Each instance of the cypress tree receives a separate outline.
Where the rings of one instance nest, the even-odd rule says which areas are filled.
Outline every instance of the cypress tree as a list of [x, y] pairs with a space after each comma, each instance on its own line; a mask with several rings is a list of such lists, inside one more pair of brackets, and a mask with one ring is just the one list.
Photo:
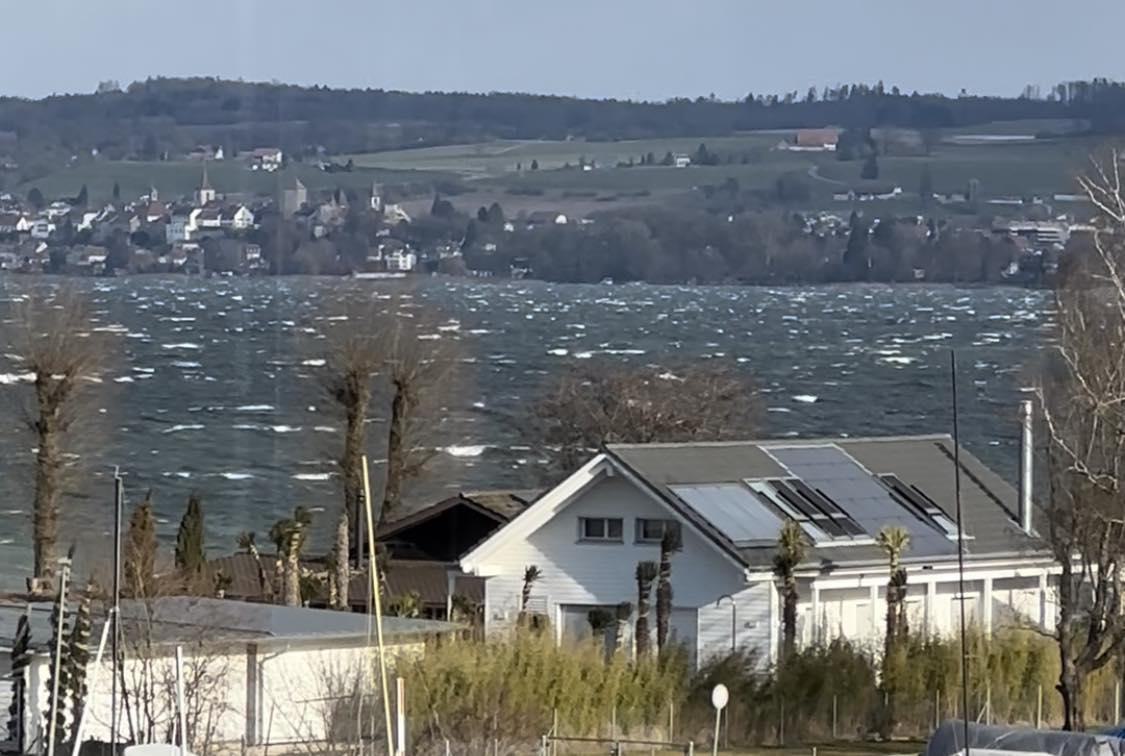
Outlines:
[[188, 501], [187, 508], [181, 520], [178, 530], [175, 551], [175, 565], [185, 577], [196, 577], [202, 573], [205, 564], [204, 547], [204, 519], [201, 499], [196, 493], [192, 493]]
[[67, 669], [66, 681], [71, 705], [71, 725], [76, 735], [77, 725], [81, 720], [88, 692], [86, 678], [90, 659], [89, 642], [91, 634], [91, 625], [89, 588], [77, 605], [72, 627], [66, 642], [63, 661]]
[[157, 543], [150, 491], [142, 502], [136, 508], [131, 516], [124, 547], [124, 561], [125, 593], [127, 597], [138, 598], [153, 594]]

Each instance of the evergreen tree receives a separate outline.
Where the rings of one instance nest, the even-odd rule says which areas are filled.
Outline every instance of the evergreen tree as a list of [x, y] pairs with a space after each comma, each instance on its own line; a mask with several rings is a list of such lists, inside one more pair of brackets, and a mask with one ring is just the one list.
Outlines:
[[70, 699], [71, 713], [71, 727], [76, 729], [82, 717], [88, 693], [86, 678], [90, 657], [89, 643], [91, 634], [90, 599], [89, 586], [78, 604], [74, 617], [72, 628], [65, 642], [64, 659], [67, 669], [67, 693]]
[[44, 196], [38, 187], [32, 187], [27, 194], [27, 202], [36, 210], [41, 210], [46, 204]]
[[873, 152], [867, 156], [861, 171], [861, 178], [865, 180], [874, 180], [879, 178], [879, 168], [876, 154]]
[[115, 181], [113, 186], [112, 193], [112, 198], [115, 203], [119, 202], [121, 198], [121, 190], [119, 184]]
[[154, 594], [155, 565], [157, 546], [154, 518], [150, 491], [131, 515], [124, 546], [124, 593], [127, 597], [141, 598]]
[[[57, 659], [54, 653], [50, 654], [46, 687], [48, 698], [43, 727], [45, 737], [49, 737], [51, 722], [55, 722], [55, 735], [56, 751], [60, 751], [59, 745], [67, 741], [66, 727], [67, 723], [66, 708], [67, 691], [70, 690], [68, 672], [67, 647], [64, 643], [61, 656]], [[65, 614], [65, 595], [60, 592], [55, 599], [50, 617], [52, 645], [60, 635], [66, 638], [69, 634]], [[57, 685], [58, 691], [57, 700], [53, 698], [52, 693]]]
[[204, 543], [204, 517], [200, 498], [194, 491], [189, 498], [186, 510], [179, 526], [175, 550], [175, 565], [185, 577], [195, 578], [201, 574], [205, 566]]
[[661, 162], [661, 165], [666, 166], [670, 166], [674, 165], [675, 161], [674, 155], [671, 151], [667, 151], [664, 157]]
[[535, 171], [539, 170], [539, 164], [536, 158], [531, 161], [530, 170]]
[[23, 753], [26, 745], [24, 726], [27, 703], [28, 686], [25, 671], [31, 662], [30, 635], [30, 625], [27, 614], [20, 616], [10, 654], [11, 664], [12, 698], [8, 711], [9, 715], [7, 726], [9, 740], [17, 753]]
[[505, 215], [501, 205], [495, 201], [488, 207], [486, 219], [488, 223], [497, 225], [505, 223]]
[[927, 206], [931, 201], [934, 189], [932, 177], [929, 165], [927, 164], [923, 166], [919, 181], [919, 196], [920, 202], [923, 207]]
[[88, 203], [88, 188], [84, 183], [81, 187], [79, 192], [75, 199], [75, 205], [79, 207], [86, 207]]

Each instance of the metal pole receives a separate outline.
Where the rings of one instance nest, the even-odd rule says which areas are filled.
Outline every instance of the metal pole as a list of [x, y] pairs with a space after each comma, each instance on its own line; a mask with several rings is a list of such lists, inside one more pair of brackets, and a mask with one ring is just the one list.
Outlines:
[[404, 678], [399, 675], [396, 679], [396, 703], [397, 747], [398, 756], [405, 756], [406, 750], [406, 730]]
[[837, 739], [838, 725], [838, 696], [833, 694], [832, 705], [832, 715], [831, 730], [833, 739]]
[[967, 652], [964, 574], [964, 532], [962, 514], [958, 400], [957, 387], [957, 363], [955, 350], [951, 350], [950, 359], [954, 453], [954, 481], [957, 529], [958, 580], [960, 597], [961, 667], [962, 677], [963, 732], [965, 755], [969, 756], [969, 673]]
[[1113, 722], [1115, 725], [1120, 721], [1121, 703], [1121, 682], [1119, 679], [1115, 684]]
[[64, 557], [59, 559], [60, 571], [58, 605], [58, 624], [55, 641], [54, 666], [52, 677], [51, 706], [51, 716], [49, 724], [47, 751], [47, 756], [54, 756], [56, 742], [57, 724], [60, 717], [59, 704], [59, 692], [61, 672], [61, 662], [63, 631], [65, 624], [65, 612], [67, 588], [71, 563], [70, 558]]
[[112, 634], [111, 643], [112, 671], [110, 745], [113, 754], [117, 753], [119, 731], [118, 682], [119, 656], [119, 616], [122, 545], [123, 494], [123, 482], [118, 468], [114, 469], [114, 489], [115, 493], [114, 512], [112, 599], [109, 620]]
[[374, 551], [375, 539], [368, 460], [366, 455], [361, 455], [362, 466], [367, 534], [372, 551], [371, 556], [367, 561], [370, 575], [370, 585], [374, 606], [374, 615], [379, 653], [379, 660], [381, 691], [384, 705], [387, 751], [390, 756], [394, 756], [392, 739], [392, 724], [390, 708], [382, 617], [381, 600], [378, 584], [377, 562]]
[[716, 708], [715, 723], [713, 737], [713, 741], [712, 756], [717, 756], [718, 752], [721, 719], [722, 715], [722, 708]]
[[180, 756], [185, 756], [187, 748], [186, 719], [186, 709], [184, 699], [183, 674], [183, 650], [181, 646], [177, 646], [175, 653], [176, 698], [180, 735]]
[[1037, 702], [1036, 719], [1036, 729], [1042, 728], [1043, 691], [1042, 684], [1038, 688]]

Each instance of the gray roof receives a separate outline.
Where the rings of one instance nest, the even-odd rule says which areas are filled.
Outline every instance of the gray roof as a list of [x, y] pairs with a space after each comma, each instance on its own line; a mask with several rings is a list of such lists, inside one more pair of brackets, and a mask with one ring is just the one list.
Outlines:
[[[710, 538], [717, 546], [748, 567], [769, 568], [775, 552], [774, 544], [737, 544], [673, 491], [675, 486], [738, 483], [759, 479], [801, 479], [815, 489], [821, 487], [809, 477], [781, 464], [773, 455], [787, 456], [778, 449], [813, 446], [834, 446], [875, 476], [890, 474], [925, 493], [951, 519], [955, 519], [954, 470], [954, 444], [948, 435], [804, 440], [788, 439], [736, 442], [608, 445], [607, 452]], [[1047, 552], [1042, 541], [1023, 532], [1018, 525], [1018, 491], [963, 448], [960, 453], [962, 507], [967, 559], [1016, 555], [1041, 556]], [[823, 566], [885, 562], [885, 555], [878, 546], [855, 544], [809, 549], [808, 563]], [[904, 562], [923, 559], [928, 562], [956, 559], [956, 543], [938, 532], [936, 539], [916, 530]], [[863, 511], [862, 502], [847, 491], [832, 491], [827, 485], [824, 490], [871, 535], [873, 520]], [[902, 506], [899, 511], [888, 507], [887, 524], [905, 524], [915, 517]], [[812, 475], [815, 465], [804, 468]]]
[[[183, 596], [158, 598], [148, 601], [130, 600], [122, 602], [122, 631], [126, 638], [140, 633], [145, 625], [150, 625], [152, 641], [161, 644], [266, 640], [364, 640], [373, 629], [365, 614], [246, 602], [222, 599]], [[391, 640], [453, 632], [463, 629], [459, 625], [445, 622], [384, 616], [382, 620], [384, 638]], [[48, 648], [51, 636], [50, 617], [51, 602], [31, 603], [33, 645], [38, 648]], [[0, 648], [9, 648], [15, 636], [19, 616], [27, 612], [27, 604], [0, 604]], [[98, 637], [106, 618], [103, 612], [96, 610], [92, 635]]]

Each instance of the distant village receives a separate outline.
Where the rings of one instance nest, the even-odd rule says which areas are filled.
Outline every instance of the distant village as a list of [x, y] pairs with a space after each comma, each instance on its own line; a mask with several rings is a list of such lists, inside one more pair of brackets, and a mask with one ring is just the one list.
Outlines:
[[[190, 196], [164, 197], [155, 186], [137, 199], [122, 199], [116, 186], [109, 204], [92, 203], [84, 186], [76, 197], [45, 198], [35, 188], [25, 197], [0, 192], [0, 272], [94, 276], [142, 273], [179, 273], [195, 275], [261, 275], [273, 273], [349, 274], [357, 277], [394, 278], [425, 272], [488, 276], [541, 277], [551, 280], [614, 280], [618, 267], [608, 258], [653, 256], [652, 246], [623, 249], [626, 237], [636, 243], [637, 235], [615, 236], [610, 216], [585, 217], [545, 208], [507, 219], [498, 204], [480, 208], [475, 217], [459, 212], [437, 193], [428, 216], [416, 220], [374, 182], [368, 192], [338, 189], [312, 193], [296, 175], [279, 173], [274, 194], [219, 193], [207, 169], [226, 159], [222, 147], [200, 146], [179, 157], [199, 164], [198, 184]], [[841, 208], [787, 213], [788, 240], [777, 251], [802, 239], [818, 244], [824, 261], [857, 233], [883, 245], [927, 244], [955, 229], [1007, 244], [998, 255], [1000, 279], [1015, 280], [1051, 273], [1073, 236], [1093, 230], [1070, 211], [1085, 199], [1071, 194], [1042, 197], [983, 197], [974, 179], [962, 193], [907, 193], [898, 185], [841, 190], [831, 197]], [[703, 204], [696, 209], [712, 223], [734, 223], [741, 211], [729, 181], [720, 187], [700, 187]], [[738, 264], [706, 276], [689, 264], [684, 270], [654, 262], [663, 278], [642, 269], [629, 270], [624, 280], [737, 280]], [[842, 134], [828, 128], [803, 130], [774, 147], [780, 150], [837, 152]], [[247, 170], [273, 174], [290, 165], [281, 148], [263, 147], [241, 153], [238, 159]], [[936, 221], [920, 215], [901, 215], [901, 200], [910, 196], [922, 200], [923, 207], [955, 207], [962, 219]], [[659, 164], [683, 168], [719, 160], [703, 143], [694, 155], [668, 153]], [[650, 215], [632, 215], [646, 222], [653, 239], [662, 236], [661, 223], [682, 226], [689, 217], [650, 208]], [[922, 263], [896, 279], [941, 280]], [[731, 241], [753, 247], [768, 244], [741, 226]], [[715, 234], [697, 227], [694, 237], [676, 237], [680, 246], [706, 242]], [[317, 166], [325, 173], [353, 170], [322, 159]], [[570, 270], [571, 260], [592, 256], [598, 263]], [[895, 227], [896, 243], [879, 230], [881, 222]], [[719, 202], [723, 192], [731, 192], [730, 212]], [[595, 162], [581, 160], [579, 170], [595, 170]], [[820, 281], [813, 270], [796, 277]], [[636, 165], [657, 164], [651, 154]]]
[[[276, 196], [223, 195], [213, 186], [206, 167], [211, 160], [223, 160], [222, 148], [198, 148], [187, 156], [201, 162], [199, 184], [190, 197], [164, 198], [155, 186], [137, 199], [112, 201], [99, 207], [89, 202], [85, 186], [77, 197], [61, 197], [36, 203], [10, 193], [0, 193], [0, 271], [19, 273], [50, 273], [97, 276], [114, 273], [261, 274], [271, 272], [261, 245], [262, 219], [289, 222], [302, 238], [311, 241], [325, 239], [342, 226], [351, 209], [347, 195], [338, 189], [319, 201], [297, 177], [286, 183]], [[401, 276], [417, 270], [419, 257], [410, 245], [389, 237], [391, 228], [412, 218], [399, 204], [385, 202], [378, 184], [373, 185], [363, 204], [380, 216], [383, 228], [374, 234], [382, 240], [368, 249], [358, 274]], [[260, 148], [247, 153], [248, 169], [272, 173], [281, 169], [285, 161], [280, 148]]]

